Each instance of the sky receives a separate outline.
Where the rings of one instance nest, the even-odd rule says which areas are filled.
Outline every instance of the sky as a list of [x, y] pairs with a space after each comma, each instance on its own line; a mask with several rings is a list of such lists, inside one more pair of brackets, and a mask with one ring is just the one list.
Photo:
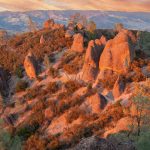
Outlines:
[[150, 12], [150, 0], [0, 0], [0, 11], [7, 11], [5, 10], [12, 11], [21, 11], [40, 10], [102, 10], [109, 11], [107, 10], [114, 11], [118, 11], [141, 12]]

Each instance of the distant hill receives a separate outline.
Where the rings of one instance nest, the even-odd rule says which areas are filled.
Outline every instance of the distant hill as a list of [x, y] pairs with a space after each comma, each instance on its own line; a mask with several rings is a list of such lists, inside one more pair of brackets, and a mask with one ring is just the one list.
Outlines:
[[123, 23], [126, 28], [133, 29], [150, 31], [150, 13], [132, 12], [126, 12], [98, 11], [78, 11], [74, 10], [60, 11], [55, 10], [55, 11], [50, 10], [48, 11], [42, 11], [36, 10], [38, 11], [22, 12], [11, 12], [7, 11], [3, 12], [0, 12], [0, 28], [1, 28], [14, 33], [17, 32], [21, 32], [28, 31], [27, 23], [28, 19], [28, 15], [29, 16], [36, 22], [37, 22], [39, 29], [42, 25], [43, 21], [49, 18], [53, 18], [57, 22], [65, 24], [67, 23], [69, 17], [77, 12], [79, 12], [82, 14], [87, 16], [87, 18], [92, 20], [96, 22], [98, 28], [103, 28], [101, 29], [108, 28], [112, 28], [114, 24], [118, 22]]

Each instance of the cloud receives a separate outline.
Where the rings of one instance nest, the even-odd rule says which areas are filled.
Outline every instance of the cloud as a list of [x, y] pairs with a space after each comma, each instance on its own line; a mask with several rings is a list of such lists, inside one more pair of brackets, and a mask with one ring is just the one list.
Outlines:
[[4, 10], [17, 11], [21, 11], [36, 10], [56, 10], [61, 8], [56, 7], [56, 6], [45, 3], [43, 0], [0, 0], [0, 7], [4, 9]]
[[91, 10], [105, 10], [122, 11], [143, 11], [150, 12], [150, 0], [73, 0], [75, 1], [69, 0], [58, 0], [56, 1], [63, 2], [65, 5], [66, 3], [66, 6], [71, 8], [72, 9], [83, 9], [88, 10], [86, 9]]
[[103, 10], [122, 11], [137, 11], [150, 12], [150, 0], [0, 0], [0, 9], [5, 10], [19, 11], [36, 10], [57, 10], [61, 9], [78, 10]]

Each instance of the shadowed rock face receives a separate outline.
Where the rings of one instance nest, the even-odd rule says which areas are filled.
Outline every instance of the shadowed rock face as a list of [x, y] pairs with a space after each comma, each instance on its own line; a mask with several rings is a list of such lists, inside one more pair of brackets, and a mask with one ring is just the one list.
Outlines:
[[116, 148], [108, 141], [104, 139], [99, 138], [94, 136], [87, 138], [81, 140], [79, 144], [75, 147], [68, 150], [116, 150]]
[[107, 101], [104, 96], [98, 93], [97, 93], [93, 95], [87, 98], [87, 99], [81, 106], [81, 108], [87, 112], [88, 113], [99, 113], [104, 109], [107, 104]]
[[125, 72], [129, 66], [130, 62], [133, 60], [135, 51], [134, 50], [134, 45], [136, 41], [136, 39], [134, 35], [130, 31], [126, 30], [121, 30], [123, 31], [119, 32], [117, 36], [113, 39], [108, 41], [102, 54], [100, 58], [99, 65], [100, 73], [103, 79], [105, 71], [108, 70], [110, 70], [118, 73]]
[[112, 93], [113, 91], [113, 94], [114, 98], [118, 98], [120, 95], [121, 97], [121, 95], [124, 91], [125, 87], [125, 83], [124, 83], [122, 79], [121, 81], [121, 77], [118, 77], [118, 78], [114, 85], [113, 89]]
[[72, 51], [81, 52], [85, 51], [84, 50], [84, 39], [82, 35], [82, 34], [79, 33], [74, 35], [74, 40], [72, 45], [71, 48]]
[[37, 64], [36, 60], [33, 55], [34, 54], [30, 53], [26, 56], [24, 63], [24, 67], [27, 74], [30, 79], [34, 78], [35, 79], [36, 79], [38, 71], [37, 70]]
[[86, 51], [85, 59], [83, 69], [83, 80], [94, 80], [96, 77], [99, 70], [99, 62], [100, 56], [104, 48], [103, 40], [102, 43], [100, 38], [100, 40], [98, 39], [94, 40], [96, 41], [92, 40], [90, 41], [88, 45], [88, 47]]
[[6, 96], [8, 89], [9, 88], [7, 82], [7, 75], [5, 71], [0, 67], [0, 95], [5, 96]]

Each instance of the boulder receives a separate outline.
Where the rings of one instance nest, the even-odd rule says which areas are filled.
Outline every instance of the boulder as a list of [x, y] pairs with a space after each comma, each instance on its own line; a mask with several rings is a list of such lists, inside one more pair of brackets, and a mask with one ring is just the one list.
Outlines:
[[45, 21], [43, 26], [46, 30], [47, 29], [51, 28], [54, 24], [54, 20], [52, 19], [48, 19], [50, 20]]
[[121, 96], [121, 95], [124, 91], [125, 89], [125, 84], [121, 78], [120, 76], [119, 76], [114, 85], [112, 93], [113, 93], [113, 96], [115, 99]]
[[135, 51], [134, 52], [134, 47], [136, 40], [136, 39], [132, 32], [124, 29], [125, 30], [121, 30], [115, 38], [110, 40], [107, 42], [102, 54], [100, 58], [99, 64], [100, 74], [102, 74], [98, 76], [102, 77], [100, 76], [104, 77], [106, 72], [109, 71], [110, 71], [110, 73], [114, 72], [119, 73], [126, 72], [126, 71], [134, 57]]
[[101, 112], [105, 107], [107, 105], [107, 101], [104, 96], [98, 93], [95, 94], [87, 98], [84, 103], [80, 106], [82, 110], [83, 110], [88, 113], [97, 113], [97, 114]]
[[84, 50], [84, 39], [82, 35], [82, 34], [79, 33], [74, 35], [74, 40], [72, 45], [71, 48], [72, 51], [81, 52], [85, 51]]
[[45, 42], [44, 36], [42, 35], [41, 34], [40, 40], [40, 44], [44, 44]]
[[51, 108], [47, 108], [46, 110], [45, 108], [45, 118], [47, 119], [51, 119], [53, 116], [54, 115], [52, 109]]
[[94, 136], [86, 138], [85, 138], [80, 141], [79, 144], [77, 144], [74, 148], [68, 149], [71, 150], [117, 150], [112, 143], [111, 144], [108, 140], [104, 139]]
[[25, 58], [24, 63], [24, 67], [27, 74], [30, 79], [34, 78], [35, 80], [37, 77], [37, 72], [38, 74], [37, 67], [37, 63], [35, 58], [31, 52], [29, 52], [27, 56]]
[[94, 40], [96, 41], [92, 40], [88, 43], [88, 47], [86, 51], [85, 59], [82, 71], [83, 72], [82, 79], [84, 80], [91, 81], [95, 79], [98, 73], [99, 69], [99, 59], [104, 47], [104, 46], [100, 41], [99, 39]]
[[77, 23], [77, 25], [76, 25], [78, 30], [82, 30], [84, 27], [81, 23]]
[[106, 45], [107, 41], [106, 37], [102, 35], [100, 39], [100, 42], [104, 45]]
[[131, 128], [129, 128], [133, 123], [133, 121], [131, 117], [123, 117], [125, 118], [121, 118], [116, 124], [115, 128], [112, 129], [107, 131], [104, 133], [104, 137], [107, 138], [109, 135], [121, 132], [122, 131], [127, 131]]

